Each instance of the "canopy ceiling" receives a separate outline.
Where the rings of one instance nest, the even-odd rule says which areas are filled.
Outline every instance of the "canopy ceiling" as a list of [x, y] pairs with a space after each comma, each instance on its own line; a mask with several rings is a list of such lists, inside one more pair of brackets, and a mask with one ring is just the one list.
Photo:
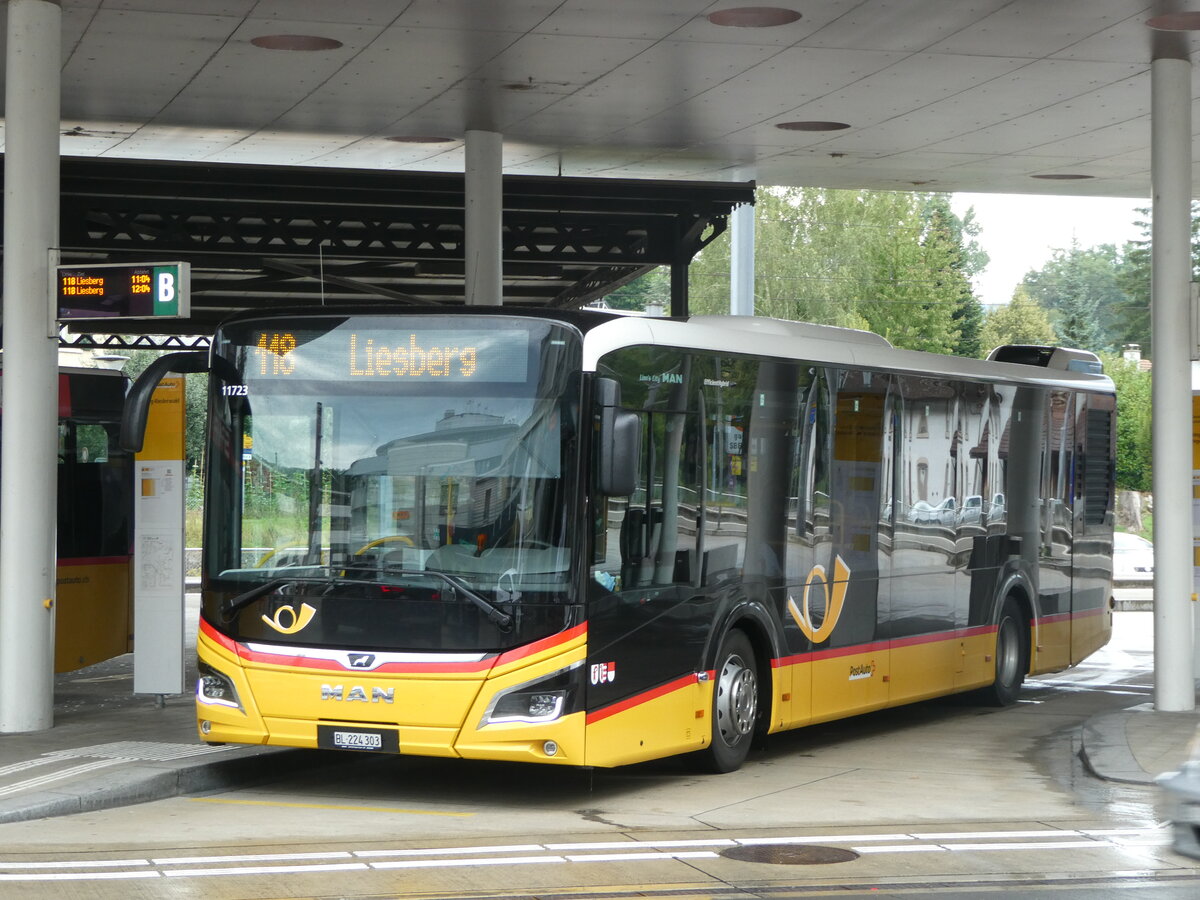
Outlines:
[[[742, 4], [735, 0], [338, 0], [63, 0], [63, 153], [82, 156], [421, 171], [463, 171], [463, 133], [472, 127], [503, 133], [506, 174], [731, 181], [838, 187], [1064, 193], [1138, 197], [1149, 196], [1150, 66], [1156, 38], [1169, 54], [1187, 54], [1194, 38], [1152, 31], [1145, 20], [1180, 5], [1117, 0], [778, 0], [801, 17], [777, 27], [722, 27], [706, 15]], [[281, 35], [323, 38], [331, 48], [301, 51], [259, 47]], [[795, 131], [776, 127], [785, 122], [845, 123], [838, 131]], [[447, 138], [441, 143], [401, 143], [399, 138]], [[1085, 180], [1044, 180], [1047, 175], [1092, 176]]]

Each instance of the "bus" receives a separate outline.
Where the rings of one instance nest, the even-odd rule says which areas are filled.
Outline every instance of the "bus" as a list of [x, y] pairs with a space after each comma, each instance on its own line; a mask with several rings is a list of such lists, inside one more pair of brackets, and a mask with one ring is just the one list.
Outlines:
[[986, 362], [901, 350], [868, 332], [750, 317], [647, 318], [583, 311], [501, 308], [365, 309], [239, 315], [217, 329], [208, 356], [184, 353], [160, 359], [132, 388], [122, 438], [135, 449], [146, 398], [162, 371], [210, 371], [197, 720], [204, 741], [609, 767], [689, 752], [717, 772], [732, 771], [771, 733], [957, 692], [974, 691], [994, 705], [1014, 703], [1026, 675], [1065, 669], [1104, 645], [1110, 636], [1115, 393], [1094, 355], [1058, 348], [1002, 347]]
[[58, 407], [56, 573], [54, 672], [61, 673], [82, 668], [132, 651], [132, 552], [133, 456], [120, 447], [119, 436], [129, 379], [118, 371], [64, 364], [58, 367]]

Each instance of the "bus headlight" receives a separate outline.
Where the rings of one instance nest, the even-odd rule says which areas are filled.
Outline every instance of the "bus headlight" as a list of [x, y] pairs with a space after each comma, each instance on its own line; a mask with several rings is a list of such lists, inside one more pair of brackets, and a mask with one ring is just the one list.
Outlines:
[[582, 662], [577, 662], [548, 676], [510, 688], [497, 694], [490, 704], [478, 727], [506, 722], [539, 723], [551, 722], [578, 709], [582, 696], [579, 674], [582, 670]]
[[203, 662], [198, 662], [198, 668], [199, 676], [197, 684], [197, 700], [202, 703], [232, 708], [244, 711], [236, 689], [231, 679], [216, 669]]

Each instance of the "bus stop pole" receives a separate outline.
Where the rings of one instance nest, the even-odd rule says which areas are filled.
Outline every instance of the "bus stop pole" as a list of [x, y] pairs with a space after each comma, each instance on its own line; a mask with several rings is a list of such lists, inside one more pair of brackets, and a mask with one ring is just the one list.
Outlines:
[[470, 305], [502, 305], [502, 220], [503, 198], [502, 165], [502, 137], [499, 133], [469, 129], [465, 134], [464, 225], [464, 274], [465, 304]]
[[1191, 64], [1186, 58], [1155, 58], [1152, 63], [1152, 283], [1151, 306], [1153, 355], [1152, 420], [1153, 466], [1155, 570], [1154, 587], [1155, 708], [1164, 711], [1189, 711], [1195, 708], [1193, 665], [1192, 504], [1183, 500], [1192, 497], [1191, 329], [1179, 325], [1190, 321], [1191, 247], [1190, 243], [1191, 167]]
[[2, 452], [0, 475], [0, 732], [24, 732], [48, 729], [53, 725], [57, 418], [58, 412], [57, 337], [51, 291], [51, 266], [56, 262], [59, 225], [59, 168], [61, 8], [49, 0], [11, 0], [7, 5], [4, 184]]

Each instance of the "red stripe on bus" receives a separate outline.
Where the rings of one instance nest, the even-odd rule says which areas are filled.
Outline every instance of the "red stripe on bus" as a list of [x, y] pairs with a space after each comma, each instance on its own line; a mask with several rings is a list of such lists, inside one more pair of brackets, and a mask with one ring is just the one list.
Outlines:
[[[506, 652], [498, 657], [493, 655], [472, 662], [440, 662], [434, 661], [385, 663], [369, 671], [377, 674], [432, 673], [476, 673], [488, 671], [495, 665], [514, 661], [568, 642], [587, 632], [585, 623], [569, 630]], [[200, 629], [209, 637], [246, 661], [321, 671], [348, 671], [347, 667], [335, 660], [315, 658], [283, 652], [270, 652], [255, 650], [220, 633], [208, 622], [201, 620]]]
[[[586, 724], [592, 724], [683, 688], [697, 683], [698, 679], [694, 672], [687, 675], [649, 690], [588, 713], [586, 717]], [[715, 672], [709, 672], [709, 678], [715, 677]]]
[[496, 661], [496, 666], [502, 666], [532, 655], [548, 650], [560, 644], [567, 643], [587, 633], [587, 626], [586, 622], [568, 630], [511, 650], [502, 653]]
[[244, 648], [232, 639], [218, 631], [209, 623], [201, 617], [199, 624], [199, 631], [206, 637], [230, 652], [240, 656]]
[[817, 651], [809, 651], [771, 660], [771, 664], [774, 668], [865, 653], [879, 652], [883, 650], [954, 640], [994, 633], [997, 626], [976, 626], [951, 632], [942, 632], [912, 636], [851, 646], [842, 648], [833, 648]]
[[1059, 613], [1043, 616], [1037, 619], [1039, 624], [1051, 624], [1066, 621], [1070, 621], [1073, 613], [1067, 612], [1065, 613]]

